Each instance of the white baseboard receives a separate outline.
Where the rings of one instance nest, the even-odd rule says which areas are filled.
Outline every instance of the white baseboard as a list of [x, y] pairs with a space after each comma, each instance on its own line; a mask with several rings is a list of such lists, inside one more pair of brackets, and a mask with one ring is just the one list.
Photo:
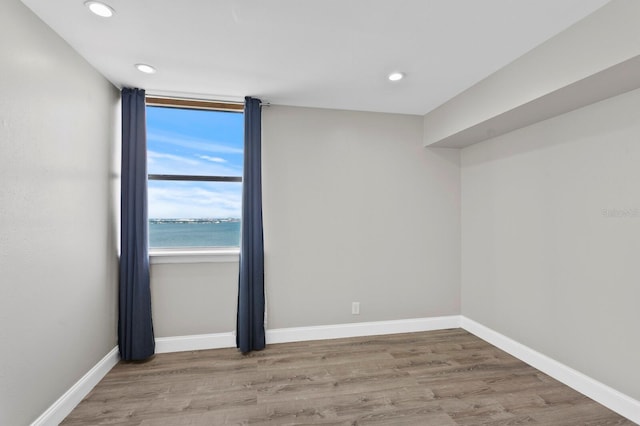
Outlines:
[[236, 339], [234, 331], [225, 333], [220, 333], [196, 335], [156, 338], [156, 353], [166, 353], [188, 351], [225, 348], [236, 347]]
[[640, 402], [618, 391], [536, 351], [501, 334], [470, 319], [462, 316], [460, 323], [462, 328], [539, 370], [621, 415], [634, 422], [640, 424]]
[[[354, 337], [436, 330], [460, 327], [459, 315], [452, 316], [384, 321], [301, 327], [286, 328], [266, 330], [266, 343], [270, 344]], [[234, 332], [156, 338], [156, 353], [163, 353], [236, 347], [236, 338]]]
[[57, 425], [65, 419], [69, 414], [112, 368], [118, 363], [120, 359], [118, 347], [115, 347], [90, 370], [41, 415], [30, 425], [33, 426], [53, 426]]
[[266, 340], [268, 344], [342, 338], [391, 334], [447, 329], [460, 327], [459, 315], [452, 316], [384, 321], [354, 323], [331, 325], [287, 328], [266, 330]]

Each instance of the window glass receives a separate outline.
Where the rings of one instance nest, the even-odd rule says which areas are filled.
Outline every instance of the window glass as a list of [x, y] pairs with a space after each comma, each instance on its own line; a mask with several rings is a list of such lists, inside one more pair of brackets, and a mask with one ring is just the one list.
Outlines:
[[239, 246], [242, 183], [230, 179], [240, 180], [242, 175], [243, 153], [243, 113], [233, 112], [166, 107], [147, 106], [147, 155], [149, 179], [148, 186], [149, 248], [228, 247]]

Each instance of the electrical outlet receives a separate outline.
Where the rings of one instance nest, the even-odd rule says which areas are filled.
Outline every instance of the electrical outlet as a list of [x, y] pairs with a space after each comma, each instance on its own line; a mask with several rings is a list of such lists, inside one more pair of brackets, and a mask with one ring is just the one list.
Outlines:
[[352, 302], [352, 314], [355, 315], [359, 315], [360, 313], [360, 303], [358, 302]]

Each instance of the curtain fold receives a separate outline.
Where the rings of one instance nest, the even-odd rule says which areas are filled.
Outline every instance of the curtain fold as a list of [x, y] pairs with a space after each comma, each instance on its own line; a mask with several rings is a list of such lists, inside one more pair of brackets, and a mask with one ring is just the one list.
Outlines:
[[145, 90], [124, 88], [122, 92], [122, 147], [121, 190], [121, 249], [119, 279], [119, 302], [118, 341], [121, 358], [125, 360], [143, 360], [153, 355], [155, 351], [155, 343], [152, 324], [148, 247], [146, 139]]
[[264, 349], [265, 345], [264, 314], [265, 310], [264, 279], [264, 259], [262, 207], [261, 162], [261, 115], [260, 100], [246, 96], [244, 111], [245, 128], [244, 133], [244, 160], [240, 260], [236, 345], [242, 353]]

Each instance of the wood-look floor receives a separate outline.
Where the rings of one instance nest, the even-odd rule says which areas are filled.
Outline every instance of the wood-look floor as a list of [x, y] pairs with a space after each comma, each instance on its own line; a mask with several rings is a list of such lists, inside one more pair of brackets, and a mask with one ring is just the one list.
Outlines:
[[243, 356], [234, 349], [228, 349], [162, 354], [145, 363], [119, 363], [64, 421], [63, 425], [119, 424], [152, 426], [239, 425], [511, 425], [633, 425], [633, 423], [533, 368], [461, 329], [439, 331], [271, 345], [266, 350]]

